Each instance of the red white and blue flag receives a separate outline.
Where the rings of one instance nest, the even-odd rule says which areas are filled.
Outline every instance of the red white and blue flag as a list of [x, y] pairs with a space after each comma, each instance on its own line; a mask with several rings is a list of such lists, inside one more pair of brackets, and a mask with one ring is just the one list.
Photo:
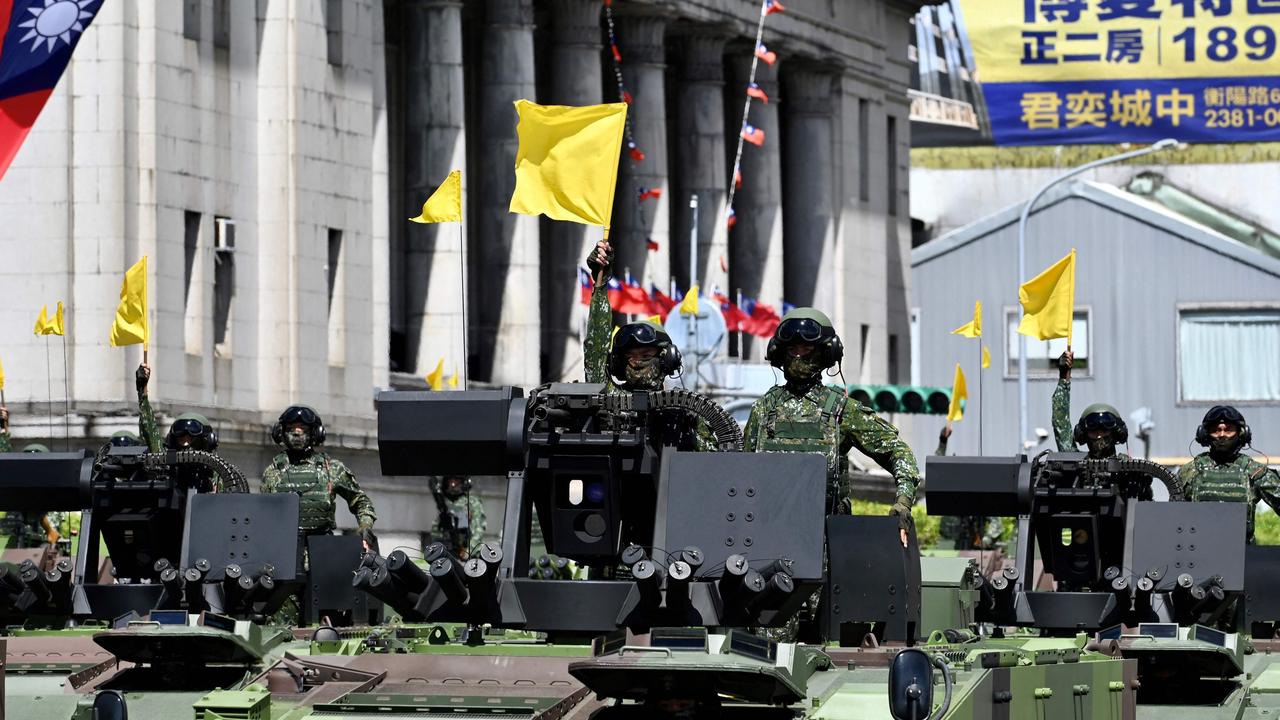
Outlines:
[[623, 293], [623, 288], [621, 282], [616, 278], [610, 277], [607, 284], [607, 293], [610, 306], [614, 311], [620, 311], [619, 308], [622, 301]]
[[746, 93], [749, 97], [761, 100], [763, 103], [768, 104], [769, 100], [768, 96], [757, 83], [752, 82], [747, 85]]
[[660, 316], [664, 322], [671, 309], [676, 305], [676, 301], [669, 296], [665, 294], [654, 284], [650, 282], [650, 304], [651, 314], [656, 314]]
[[777, 61], [777, 54], [768, 50], [764, 43], [757, 44], [755, 51], [755, 56], [772, 66]]
[[764, 13], [767, 16], [776, 13], [784, 12], [787, 9], [777, 0], [765, 0]]
[[759, 147], [763, 146], [765, 139], [765, 134], [763, 130], [755, 127], [750, 124], [745, 124], [741, 132], [742, 138], [748, 142]]
[[591, 296], [593, 291], [593, 285], [588, 270], [579, 267], [578, 272], [580, 288], [580, 300], [581, 304], [590, 305]]
[[657, 199], [661, 197], [662, 191], [660, 188], [655, 188], [651, 189], [643, 186], [637, 187], [638, 200], [641, 202], [652, 199]]
[[616, 310], [621, 313], [630, 314], [650, 314], [651, 305], [649, 295], [641, 285], [627, 272], [625, 283], [622, 289], [619, 304]]
[[736, 224], [737, 220], [735, 211], [731, 206], [728, 210], [728, 213], [726, 221], [726, 225], [728, 229], [732, 229]]
[[[780, 322], [780, 318], [775, 309], [767, 304], [751, 301], [750, 319], [744, 329], [754, 335], [761, 337], [769, 337], [774, 334]], [[746, 298], [742, 304], [747, 305]]]
[[6, 172], [69, 62], [76, 45], [100, 8], [102, 0], [0, 0], [0, 26], [5, 30], [0, 39], [0, 178]]

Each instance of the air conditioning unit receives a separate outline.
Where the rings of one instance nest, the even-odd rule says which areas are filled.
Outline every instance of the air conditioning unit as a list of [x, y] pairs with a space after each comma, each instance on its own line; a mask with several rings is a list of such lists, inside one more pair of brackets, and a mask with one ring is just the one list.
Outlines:
[[236, 224], [234, 220], [228, 218], [218, 217], [215, 220], [215, 230], [214, 247], [215, 251], [224, 252], [230, 252], [235, 250], [235, 232]]

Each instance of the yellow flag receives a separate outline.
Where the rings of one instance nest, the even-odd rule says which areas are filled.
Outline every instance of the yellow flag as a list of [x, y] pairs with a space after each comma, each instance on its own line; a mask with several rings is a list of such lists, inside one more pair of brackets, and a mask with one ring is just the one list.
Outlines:
[[646, 318], [648, 321], [661, 326], [662, 324], [662, 315], [651, 315]]
[[527, 100], [517, 100], [515, 104], [519, 119], [517, 130], [519, 145], [516, 160], [516, 186], [510, 204], [510, 212], [532, 215], [541, 214], [553, 219], [610, 227], [619, 160], [625, 125], [627, 106], [623, 103], [579, 107], [557, 106], [542, 106]]
[[431, 390], [436, 391], [443, 391], [444, 358], [441, 358], [436, 367], [431, 373], [426, 376], [426, 380]]
[[120, 295], [120, 300], [110, 332], [110, 344], [117, 347], [135, 344], [146, 344], [149, 339], [147, 304], [147, 257], [145, 255], [126, 272]]
[[963, 417], [963, 411], [962, 402], [967, 400], [967, 388], [964, 374], [959, 363], [957, 363], [953, 382], [951, 398], [947, 416], [949, 422], [960, 421]]
[[4, 372], [2, 363], [0, 363], [0, 390], [4, 390]]
[[683, 314], [697, 315], [699, 307], [698, 300], [699, 286], [694, 284], [686, 294], [679, 306], [679, 311]]
[[65, 336], [64, 311], [63, 304], [60, 300], [57, 305], [56, 315], [52, 318], [49, 318], [47, 312], [47, 305], [43, 306], [34, 328], [34, 334], [39, 335], [56, 335]]
[[976, 301], [975, 304], [973, 320], [958, 328], [950, 334], [956, 334], [971, 338], [980, 338], [982, 334], [982, 318], [981, 301]]
[[982, 350], [982, 354], [981, 367], [984, 369], [989, 368], [991, 360], [989, 351], [987, 347], [983, 345]]
[[1076, 252], [1074, 248], [1068, 255], [1020, 287], [1019, 297], [1025, 313], [1018, 328], [1018, 333], [1044, 340], [1066, 337], [1069, 345], [1071, 340], [1074, 297]]
[[455, 367], [455, 371], [450, 377], [448, 383], [449, 387], [453, 389], [457, 389], [459, 382], [459, 374], [457, 369]]
[[421, 223], [462, 222], [461, 174], [460, 170], [453, 170], [443, 182], [426, 201], [419, 216], [410, 218], [411, 221]]

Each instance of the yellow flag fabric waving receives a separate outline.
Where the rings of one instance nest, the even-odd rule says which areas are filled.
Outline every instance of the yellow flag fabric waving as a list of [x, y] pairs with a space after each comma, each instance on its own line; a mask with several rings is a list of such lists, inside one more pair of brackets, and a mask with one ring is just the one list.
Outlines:
[[459, 382], [459, 372], [455, 367], [455, 372], [451, 375], [448, 381], [448, 384], [451, 389], [457, 389]]
[[947, 416], [948, 422], [958, 421], [963, 418], [963, 411], [962, 402], [967, 400], [967, 387], [965, 377], [959, 363], [957, 363], [953, 382], [951, 398]]
[[982, 354], [981, 367], [985, 369], [990, 367], [991, 360], [989, 351], [987, 347], [983, 345], [982, 350]]
[[519, 119], [517, 130], [519, 145], [516, 160], [516, 186], [510, 205], [510, 212], [532, 215], [545, 215], [552, 219], [609, 227], [611, 220], [618, 166], [625, 126], [627, 105], [619, 103], [579, 107], [539, 105], [527, 100], [517, 100], [515, 104]]
[[1068, 255], [1020, 287], [1019, 297], [1025, 313], [1018, 328], [1018, 333], [1044, 340], [1067, 337], [1070, 345], [1074, 301], [1076, 252], [1074, 248]]
[[39, 335], [57, 335], [61, 336], [65, 335], [64, 314], [63, 304], [60, 300], [57, 305], [56, 315], [52, 318], [48, 318], [47, 305], [42, 307], [34, 328], [34, 334]]
[[147, 256], [144, 256], [126, 272], [120, 295], [120, 300], [110, 332], [110, 344], [117, 347], [135, 344], [147, 344], [149, 336], [147, 305]]
[[433, 371], [426, 376], [426, 380], [429, 386], [432, 391], [443, 391], [444, 358], [441, 358]]
[[975, 304], [973, 320], [958, 328], [950, 333], [972, 338], [980, 338], [982, 334], [982, 310], [981, 301], [976, 301]]
[[4, 390], [4, 382], [5, 380], [3, 366], [0, 362], [0, 390]]
[[409, 219], [414, 222], [421, 223], [462, 222], [461, 171], [454, 169], [425, 202], [420, 215]]
[[697, 315], [699, 307], [698, 300], [699, 286], [695, 284], [690, 289], [684, 297], [679, 306], [679, 312], [683, 314]]

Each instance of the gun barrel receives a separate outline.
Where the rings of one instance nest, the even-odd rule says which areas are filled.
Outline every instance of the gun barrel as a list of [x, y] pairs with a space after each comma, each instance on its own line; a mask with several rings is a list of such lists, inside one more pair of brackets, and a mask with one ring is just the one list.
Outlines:
[[95, 458], [87, 451], [57, 453], [0, 453], [0, 510], [27, 511], [78, 510], [91, 506], [91, 478]]

